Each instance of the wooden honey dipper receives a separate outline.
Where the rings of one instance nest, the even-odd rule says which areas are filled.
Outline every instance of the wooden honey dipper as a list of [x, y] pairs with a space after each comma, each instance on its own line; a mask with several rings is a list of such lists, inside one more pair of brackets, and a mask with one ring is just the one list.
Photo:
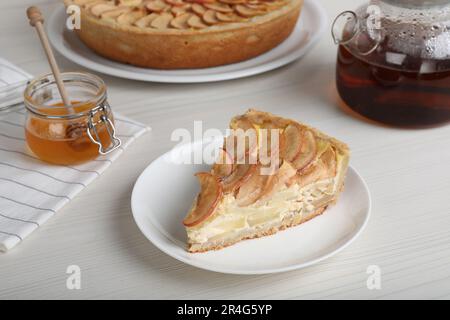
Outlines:
[[[30, 25], [36, 28], [39, 37], [53, 74], [56, 84], [64, 105], [67, 109], [69, 114], [75, 114], [75, 111], [69, 98], [61, 77], [61, 73], [48, 40], [46, 33], [43, 26], [44, 19], [39, 8], [32, 6], [27, 9], [27, 15], [29, 19]], [[77, 138], [81, 137], [88, 127], [82, 123], [71, 123], [66, 128], [66, 136], [72, 139], [69, 144], [73, 149], [82, 150], [89, 146], [84, 141], [78, 141]]]
[[75, 114], [75, 110], [72, 107], [68, 95], [61, 77], [61, 73], [48, 40], [46, 33], [43, 26], [44, 19], [39, 7], [32, 6], [27, 9], [27, 15], [31, 26], [35, 27], [46, 55], [54, 77], [57, 85], [58, 90], [64, 104], [71, 114]]
[[[100, 118], [102, 122], [111, 125], [112, 129], [112, 134], [109, 127], [105, 127], [109, 135], [111, 147], [107, 146], [105, 147], [98, 135], [96, 127], [92, 123], [92, 119], [86, 120], [81, 119], [77, 122], [71, 122], [66, 127], [66, 138], [69, 138], [68, 145], [73, 149], [77, 151], [84, 151], [92, 147], [92, 143], [99, 145], [99, 154], [106, 154], [118, 148], [121, 144], [120, 139], [115, 137], [115, 129], [112, 123], [107, 117], [108, 116], [104, 115]], [[35, 27], [48, 60], [50, 66], [59, 92], [62, 99], [63, 104], [71, 115], [75, 115], [75, 110], [69, 98], [62, 79], [60, 70], [58, 66], [43, 26], [44, 19], [39, 8], [32, 6], [27, 9], [27, 15], [31, 26]], [[98, 139], [96, 141], [90, 132], [92, 128]]]

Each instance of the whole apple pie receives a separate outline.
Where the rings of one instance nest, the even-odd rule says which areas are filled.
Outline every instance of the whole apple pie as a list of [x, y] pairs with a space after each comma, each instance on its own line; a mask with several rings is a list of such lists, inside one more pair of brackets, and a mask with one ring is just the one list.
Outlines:
[[[234, 118], [231, 122], [231, 134], [226, 137], [216, 162], [210, 172], [197, 173], [201, 188], [200, 192], [183, 222], [186, 228], [188, 240], [188, 251], [193, 252], [201, 252], [220, 249], [246, 239], [256, 238], [273, 234], [281, 230], [301, 224], [323, 213], [326, 208], [335, 202], [342, 191], [349, 160], [349, 149], [345, 144], [312, 128], [298, 122], [250, 109], [246, 114]], [[244, 138], [241, 142], [234, 143], [239, 137]]]
[[163, 69], [198, 68], [217, 66], [242, 61], [259, 55], [277, 46], [290, 35], [297, 21], [303, 4], [303, 0], [65, 0], [66, 5], [78, 5], [81, 10], [81, 27], [77, 32], [81, 40], [90, 48], [104, 57], [121, 62], [143, 67]]

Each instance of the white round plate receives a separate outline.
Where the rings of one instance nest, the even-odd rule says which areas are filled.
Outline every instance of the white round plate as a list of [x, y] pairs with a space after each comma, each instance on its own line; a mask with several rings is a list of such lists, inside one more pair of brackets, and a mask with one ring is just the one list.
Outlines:
[[190, 159], [194, 151], [209, 150], [222, 147], [222, 138], [179, 146], [155, 160], [143, 172], [135, 184], [131, 201], [133, 216], [142, 233], [159, 249], [176, 259], [199, 268], [223, 273], [238, 274], [263, 274], [283, 272], [310, 266], [339, 252], [352, 242], [363, 230], [369, 218], [371, 204], [369, 191], [363, 180], [353, 168], [349, 168], [345, 189], [336, 205], [328, 209], [324, 214], [296, 227], [290, 228], [274, 235], [257, 239], [243, 241], [225, 249], [204, 253], [193, 254], [186, 251], [186, 233], [182, 222], [199, 190], [198, 183], [193, 173], [209, 170], [209, 165], [180, 164], [177, 159]]
[[317, 0], [306, 0], [299, 21], [290, 37], [277, 47], [268, 52], [257, 57], [243, 62], [219, 67], [189, 70], [177, 70], [169, 71], [136, 67], [106, 59], [98, 55], [85, 46], [73, 32], [66, 29], [65, 24], [67, 18], [64, 7], [58, 8], [49, 19], [47, 25], [47, 31], [51, 43], [57, 51], [68, 59], [84, 67], [106, 74], [129, 79], [155, 82], [176, 83], [190, 83], [209, 82], [234, 79], [258, 74], [275, 69], [290, 63], [303, 56], [319, 38], [327, 26], [327, 16], [323, 8]]

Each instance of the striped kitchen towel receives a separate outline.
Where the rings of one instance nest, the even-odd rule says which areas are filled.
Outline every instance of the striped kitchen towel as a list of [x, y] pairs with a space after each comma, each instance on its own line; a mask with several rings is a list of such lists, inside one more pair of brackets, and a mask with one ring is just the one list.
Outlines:
[[[25, 108], [21, 106], [6, 114], [0, 114], [0, 251], [7, 251], [19, 243], [56, 213], [62, 207], [72, 199], [91, 182], [102, 174], [119, 155], [137, 138], [149, 130], [147, 126], [117, 114], [115, 116], [117, 135], [122, 140], [122, 146], [117, 150], [106, 156], [101, 156], [86, 164], [74, 166], [57, 166], [44, 163], [27, 150], [24, 135]], [[0, 58], [0, 89], [7, 83], [11, 83], [7, 70], [14, 71], [9, 65], [5, 68], [5, 61]], [[20, 80], [15, 73], [14, 81]]]

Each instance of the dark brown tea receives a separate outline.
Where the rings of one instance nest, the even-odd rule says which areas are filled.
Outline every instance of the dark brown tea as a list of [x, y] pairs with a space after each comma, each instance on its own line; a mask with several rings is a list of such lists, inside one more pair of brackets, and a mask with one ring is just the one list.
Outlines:
[[[369, 63], [354, 55], [342, 44], [339, 48], [337, 67], [337, 89], [344, 102], [354, 111], [370, 119], [390, 125], [408, 127], [431, 127], [450, 122], [450, 61], [439, 61], [437, 65], [433, 65], [433, 72], [422, 72], [402, 71], [387, 67]], [[408, 61], [414, 65], [415, 70], [420, 70], [422, 61]]]

